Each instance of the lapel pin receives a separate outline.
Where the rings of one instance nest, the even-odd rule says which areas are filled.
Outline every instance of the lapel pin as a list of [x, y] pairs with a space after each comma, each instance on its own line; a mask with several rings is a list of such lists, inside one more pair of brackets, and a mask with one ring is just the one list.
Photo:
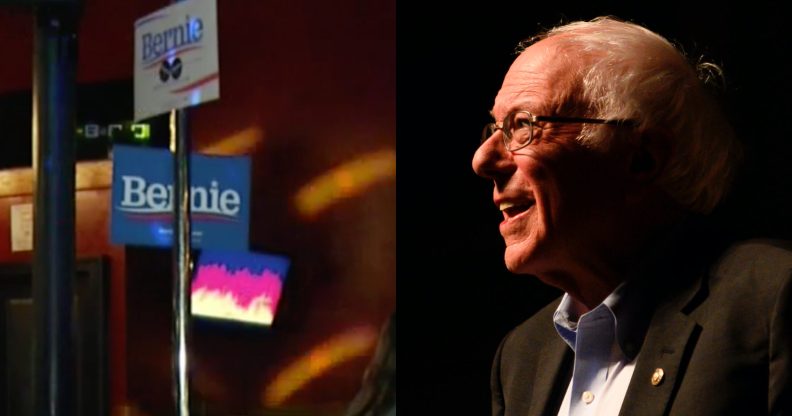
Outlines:
[[661, 368], [656, 368], [653, 373], [651, 377], [651, 383], [653, 386], [657, 386], [661, 384], [663, 382], [664, 376], [664, 370]]

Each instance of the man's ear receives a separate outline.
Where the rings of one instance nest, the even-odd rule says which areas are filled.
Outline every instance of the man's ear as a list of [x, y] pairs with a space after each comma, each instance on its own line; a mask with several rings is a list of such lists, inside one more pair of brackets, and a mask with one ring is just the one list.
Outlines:
[[635, 182], [641, 184], [654, 183], [665, 169], [669, 160], [671, 149], [671, 145], [669, 132], [662, 130], [648, 130], [639, 133], [634, 139], [634, 146], [629, 156], [629, 173]]

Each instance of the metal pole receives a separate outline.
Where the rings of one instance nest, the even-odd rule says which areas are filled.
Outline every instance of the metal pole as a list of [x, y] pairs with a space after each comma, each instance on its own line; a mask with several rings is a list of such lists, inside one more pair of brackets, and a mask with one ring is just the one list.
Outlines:
[[[172, 337], [173, 343], [173, 354], [172, 358], [174, 379], [174, 396], [177, 416], [190, 416], [190, 406], [188, 368], [188, 351], [190, 308], [189, 292], [192, 266], [191, 253], [190, 192], [190, 169], [189, 122], [187, 110], [171, 110], [171, 142], [174, 155], [174, 196], [178, 202], [174, 203], [173, 240], [173, 316], [174, 316]], [[182, 0], [172, 0], [173, 4]]]
[[173, 345], [174, 397], [178, 416], [189, 416], [189, 390], [187, 344], [189, 333], [190, 306], [188, 297], [192, 263], [191, 256], [190, 193], [189, 136], [187, 110], [172, 110], [171, 115], [171, 138], [174, 145], [174, 199], [174, 225], [173, 256], [174, 260], [173, 309], [174, 321], [172, 337]]
[[74, 390], [75, 378], [72, 348], [72, 301], [75, 253], [75, 182], [74, 109], [76, 61], [76, 7], [62, 6], [41, 7], [36, 9], [33, 78], [33, 112], [34, 122], [33, 137], [37, 150], [35, 157], [36, 183], [34, 229], [33, 291], [35, 328], [34, 345], [34, 388], [35, 414], [39, 416], [72, 415], [75, 410]]

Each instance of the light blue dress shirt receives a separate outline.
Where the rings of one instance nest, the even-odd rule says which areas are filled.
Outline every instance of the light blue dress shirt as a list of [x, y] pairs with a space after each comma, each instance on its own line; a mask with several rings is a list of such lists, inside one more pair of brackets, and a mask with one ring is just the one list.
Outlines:
[[612, 353], [615, 340], [621, 350], [626, 361], [634, 360], [645, 332], [638, 294], [634, 293], [627, 294], [630, 285], [623, 283], [597, 307], [578, 317], [573, 312], [572, 298], [565, 294], [553, 317], [555, 328], [564, 341], [571, 347], [575, 354], [574, 366], [571, 384], [571, 397], [569, 415], [575, 416], [589, 413], [586, 407], [585, 399], [594, 400], [590, 392], [601, 391], [609, 377], [608, 371], [612, 360]]

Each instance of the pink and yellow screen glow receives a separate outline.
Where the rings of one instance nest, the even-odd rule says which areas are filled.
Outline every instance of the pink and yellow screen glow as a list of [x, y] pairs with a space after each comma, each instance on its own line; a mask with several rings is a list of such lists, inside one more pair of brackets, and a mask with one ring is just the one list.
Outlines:
[[239, 321], [270, 326], [273, 321], [282, 290], [283, 281], [290, 261], [282, 257], [254, 253], [206, 252], [202, 253], [192, 286], [191, 301], [192, 315]]

